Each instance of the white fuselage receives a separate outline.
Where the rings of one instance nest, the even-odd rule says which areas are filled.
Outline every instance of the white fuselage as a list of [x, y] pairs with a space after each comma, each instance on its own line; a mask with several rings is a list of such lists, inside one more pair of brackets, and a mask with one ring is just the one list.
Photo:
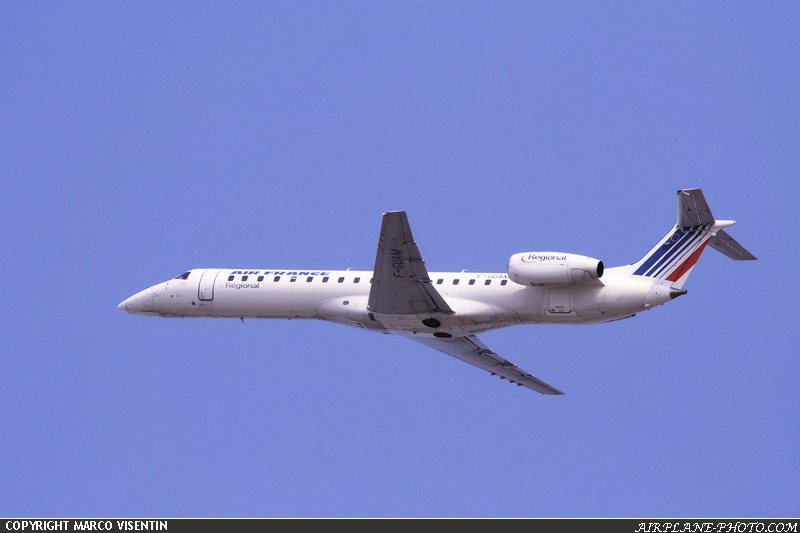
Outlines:
[[374, 331], [404, 335], [431, 335], [437, 330], [422, 324], [421, 319], [434, 317], [448, 332], [469, 335], [518, 324], [550, 323], [571, 324], [599, 323], [627, 317], [670, 300], [670, 286], [639, 276], [631, 276], [629, 267], [609, 268], [602, 279], [584, 283], [555, 286], [525, 286], [512, 282], [505, 273], [429, 273], [432, 284], [454, 312], [453, 314], [399, 315], [371, 313], [367, 306], [373, 272], [369, 271], [314, 271], [197, 269], [139, 292], [119, 305], [119, 309], [130, 313], [166, 317], [199, 317], [321, 319]]
[[715, 221], [700, 189], [678, 190], [678, 223], [637, 263], [607, 269], [599, 259], [569, 253], [545, 251], [516, 253], [510, 257], [506, 273], [428, 272], [404, 211], [390, 211], [383, 214], [373, 271], [308, 271], [195, 269], [140, 292], [122, 302], [117, 308], [128, 313], [167, 317], [200, 317], [314, 319], [329, 321], [376, 332], [401, 335], [523, 387], [548, 395], [564, 394], [494, 352], [479, 339], [476, 334], [518, 324], [593, 324], [626, 318], [685, 294], [684, 284], [706, 244], [737, 260], [755, 260], [754, 256], [722, 230], [735, 222]]

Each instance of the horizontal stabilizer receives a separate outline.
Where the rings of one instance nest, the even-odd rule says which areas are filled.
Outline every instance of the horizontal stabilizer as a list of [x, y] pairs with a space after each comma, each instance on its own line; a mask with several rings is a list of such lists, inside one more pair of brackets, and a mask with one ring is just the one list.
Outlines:
[[687, 189], [678, 191], [677, 227], [682, 228], [687, 228], [696, 226], [713, 225], [715, 221], [713, 216], [701, 190], [699, 189]]
[[710, 238], [709, 243], [713, 248], [734, 260], [756, 260], [756, 258], [723, 230], [718, 230], [716, 235]]

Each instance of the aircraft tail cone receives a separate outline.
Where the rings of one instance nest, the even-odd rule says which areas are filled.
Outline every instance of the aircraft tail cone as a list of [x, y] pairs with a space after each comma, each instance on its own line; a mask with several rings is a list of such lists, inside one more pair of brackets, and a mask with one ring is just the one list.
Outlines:
[[671, 289], [669, 295], [670, 295], [670, 299], [674, 299], [678, 297], [679, 296], [687, 294], [688, 291], [684, 289]]

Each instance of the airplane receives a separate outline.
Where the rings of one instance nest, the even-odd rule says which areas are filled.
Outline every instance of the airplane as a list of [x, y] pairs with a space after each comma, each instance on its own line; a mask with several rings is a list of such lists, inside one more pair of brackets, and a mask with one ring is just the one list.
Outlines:
[[280, 319], [320, 319], [379, 333], [400, 335], [482, 369], [509, 382], [546, 395], [562, 395], [561, 391], [531, 375], [488, 348], [476, 334], [519, 324], [596, 324], [628, 318], [688, 293], [683, 287], [706, 244], [735, 260], [757, 259], [724, 231], [736, 221], [714, 219], [701, 189], [678, 190], [677, 224], [640, 260], [630, 265], [606, 268], [601, 260], [562, 252], [528, 252], [511, 255], [505, 273], [428, 272], [412, 233], [405, 211], [384, 212], [373, 271], [202, 268], [190, 270], [138, 293], [120, 303], [117, 308], [131, 314], [167, 317], [210, 317]]

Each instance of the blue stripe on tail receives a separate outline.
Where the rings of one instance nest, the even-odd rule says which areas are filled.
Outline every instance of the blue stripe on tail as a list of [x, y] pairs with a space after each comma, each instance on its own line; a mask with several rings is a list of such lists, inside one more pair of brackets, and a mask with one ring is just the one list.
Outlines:
[[666, 276], [679, 260], [687, 251], [691, 252], [702, 240], [708, 226], [696, 226], [685, 228], [675, 227], [673, 233], [664, 238], [661, 244], [647, 257], [641, 263], [633, 274], [643, 276], [658, 278]]

